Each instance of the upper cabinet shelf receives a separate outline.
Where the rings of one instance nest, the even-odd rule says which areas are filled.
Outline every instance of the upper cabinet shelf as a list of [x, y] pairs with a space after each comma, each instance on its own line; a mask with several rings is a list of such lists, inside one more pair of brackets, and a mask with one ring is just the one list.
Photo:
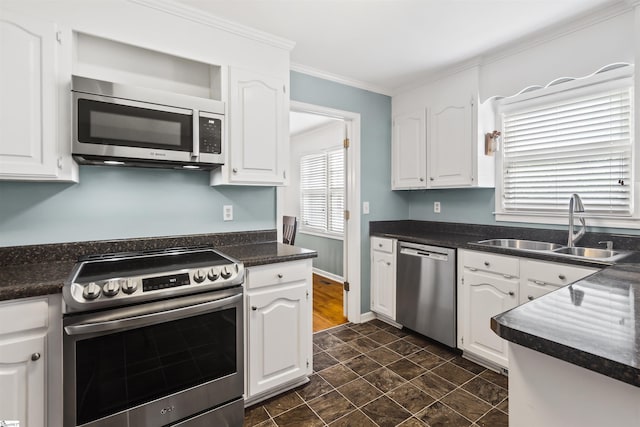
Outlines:
[[494, 127], [493, 118], [490, 107], [478, 105], [478, 79], [477, 68], [464, 71], [411, 91], [393, 97], [392, 190], [415, 189], [494, 187], [494, 157], [484, 154], [484, 133], [492, 131]]

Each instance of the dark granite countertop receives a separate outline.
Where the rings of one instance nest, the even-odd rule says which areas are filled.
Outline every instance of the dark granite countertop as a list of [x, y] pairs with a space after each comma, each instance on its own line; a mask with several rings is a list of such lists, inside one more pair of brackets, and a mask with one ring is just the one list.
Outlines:
[[634, 251], [614, 264], [610, 262], [585, 260], [549, 253], [490, 247], [477, 244], [479, 240], [495, 238], [511, 238], [552, 242], [564, 244], [567, 234], [567, 230], [556, 230], [413, 221], [386, 221], [370, 223], [370, 235], [460, 249], [472, 249], [557, 262], [604, 268], [600, 272], [552, 292], [497, 316], [491, 320], [491, 327], [499, 336], [510, 341], [624, 382], [640, 387], [640, 303], [640, 253], [636, 252], [640, 246], [640, 236], [597, 233], [589, 233], [579, 242], [580, 246], [598, 247], [598, 241], [612, 240], [615, 248]]
[[498, 335], [507, 340], [632, 385], [640, 386], [640, 265], [625, 264], [612, 266], [571, 285], [566, 286], [492, 318], [491, 327]]
[[135, 239], [25, 246], [0, 248], [0, 301], [59, 293], [68, 277], [78, 257], [82, 255], [99, 253], [120, 252], [175, 247], [210, 246], [244, 263], [245, 267], [317, 257], [317, 252], [275, 242], [275, 230], [240, 233], [223, 233], [219, 234], [142, 239]]

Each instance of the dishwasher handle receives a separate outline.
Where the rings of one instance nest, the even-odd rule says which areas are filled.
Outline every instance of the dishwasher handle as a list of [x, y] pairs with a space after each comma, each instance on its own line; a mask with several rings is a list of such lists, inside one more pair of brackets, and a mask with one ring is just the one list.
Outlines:
[[421, 250], [412, 248], [402, 247], [400, 251], [400, 255], [405, 255], [414, 256], [422, 258], [426, 258], [435, 260], [440, 261], [448, 261], [449, 255], [436, 252], [429, 251], [425, 250]]

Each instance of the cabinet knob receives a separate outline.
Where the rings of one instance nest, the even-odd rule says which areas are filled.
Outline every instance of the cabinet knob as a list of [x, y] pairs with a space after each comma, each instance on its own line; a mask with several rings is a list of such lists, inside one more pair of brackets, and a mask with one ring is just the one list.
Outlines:
[[37, 352], [31, 355], [31, 359], [32, 361], [36, 361], [40, 359], [41, 358], [41, 354]]
[[529, 301], [531, 301], [535, 298], [534, 297], [530, 295], [527, 297]]
[[232, 171], [233, 173], [237, 173], [238, 171], [238, 169], [237, 168], [233, 168]]
[[257, 309], [257, 306], [251, 306], [251, 310], [254, 311], [258, 310]]
[[430, 181], [434, 181], [434, 178], [432, 177], [430, 177]]
[[486, 261], [485, 260], [484, 265], [487, 267], [491, 266], [490, 265], [490, 263]]
[[422, 177], [421, 177], [418, 179], [422, 182], [424, 182], [424, 178]]
[[377, 245], [381, 248], [383, 247], [383, 244], [382, 245], [381, 243]]
[[283, 277], [283, 274], [279, 273], [278, 275], [277, 273], [277, 277], [280, 279], [284, 278]]
[[566, 278], [566, 276], [562, 274], [559, 274], [558, 276], [560, 280], [565, 280]]
[[389, 262], [385, 263], [389, 266], [392, 264]]
[[509, 296], [513, 296], [516, 294], [512, 291], [509, 291]]

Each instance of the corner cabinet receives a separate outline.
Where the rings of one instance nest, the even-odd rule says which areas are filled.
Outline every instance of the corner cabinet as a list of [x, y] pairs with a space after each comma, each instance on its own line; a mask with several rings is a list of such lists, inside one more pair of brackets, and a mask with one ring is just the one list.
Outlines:
[[229, 71], [230, 80], [229, 97], [229, 125], [227, 146], [228, 156], [225, 165], [212, 172], [212, 185], [231, 184], [260, 185], [285, 185], [287, 181], [288, 148], [289, 144], [288, 123], [288, 80], [265, 76], [249, 70], [231, 67]]
[[596, 268], [583, 267], [476, 251], [460, 250], [458, 258], [458, 347], [462, 349], [467, 357], [482, 363], [486, 363], [495, 368], [508, 369], [508, 342], [497, 335], [490, 327], [492, 317], [585, 277], [598, 271]]
[[312, 372], [312, 269], [311, 260], [300, 260], [247, 268], [245, 304], [246, 320], [246, 382], [245, 405], [251, 404], [303, 383]]
[[371, 311], [390, 320], [395, 321], [396, 315], [396, 251], [397, 241], [394, 239], [390, 239], [375, 237], [371, 237], [371, 276], [370, 280], [371, 294]]
[[[61, 308], [59, 303], [49, 303], [49, 298], [31, 298], [0, 303], [0, 388], [2, 395], [0, 402], [0, 420], [18, 420], [20, 425], [31, 427], [61, 426], [61, 416], [55, 417], [62, 411], [60, 391], [54, 388], [61, 384], [61, 337], [52, 331], [57, 328], [51, 307], [57, 307], [58, 322], [61, 323]], [[50, 298], [60, 301], [59, 296]]]
[[78, 181], [78, 169], [71, 157], [70, 118], [71, 31], [59, 29], [55, 24], [0, 10], [0, 113], [0, 179], [7, 180], [64, 181]]
[[495, 130], [495, 123], [492, 105], [490, 101], [480, 105], [478, 91], [478, 69], [476, 67], [447, 77], [418, 88], [393, 96], [392, 107], [394, 118], [392, 161], [392, 190], [421, 189], [487, 187], [495, 187], [494, 169], [494, 156], [484, 153], [484, 134]]

